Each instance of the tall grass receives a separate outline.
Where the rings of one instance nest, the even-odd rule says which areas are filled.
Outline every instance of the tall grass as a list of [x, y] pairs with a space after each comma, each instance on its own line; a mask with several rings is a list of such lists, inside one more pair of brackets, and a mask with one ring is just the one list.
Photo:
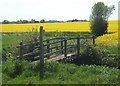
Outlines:
[[[2, 72], [3, 78], [3, 84], [118, 84], [119, 82], [118, 78], [119, 76], [120, 70], [113, 68], [109, 68], [108, 66], [104, 66], [88, 65], [83, 65], [79, 66], [72, 64], [65, 64], [54, 62], [46, 62], [45, 65], [45, 73], [44, 78], [42, 81], [39, 76], [39, 72], [40, 70], [38, 69], [39, 65], [34, 65], [26, 61], [15, 60], [17, 61], [6, 63], [8, 64], [3, 64], [3, 68]], [[18, 72], [18, 67], [22, 67], [22, 69], [20, 68]]]

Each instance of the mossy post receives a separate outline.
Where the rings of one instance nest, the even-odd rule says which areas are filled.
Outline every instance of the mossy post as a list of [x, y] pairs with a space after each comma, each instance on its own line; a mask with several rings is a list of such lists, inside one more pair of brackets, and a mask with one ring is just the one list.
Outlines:
[[[50, 45], [48, 45], [47, 48], [47, 53], [50, 53]], [[47, 40], [47, 44], [51, 43], [49, 42], [51, 41]], [[49, 59], [50, 57], [51, 56], [46, 57]]]
[[78, 35], [77, 40], [77, 55], [79, 58], [80, 52], [80, 35]]
[[43, 79], [44, 77], [44, 54], [43, 51], [44, 53], [43, 42], [43, 34], [44, 30], [43, 32], [43, 26], [40, 26], [40, 79]]
[[23, 59], [23, 42], [21, 40], [20, 45], [20, 59]]
[[64, 42], [64, 56], [67, 57], [67, 39], [65, 39]]
[[95, 47], [95, 36], [93, 35], [92, 39], [93, 37], [93, 44]]

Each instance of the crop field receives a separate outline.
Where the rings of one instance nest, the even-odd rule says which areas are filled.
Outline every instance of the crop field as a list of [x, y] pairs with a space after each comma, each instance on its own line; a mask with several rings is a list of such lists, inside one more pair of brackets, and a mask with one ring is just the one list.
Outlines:
[[115, 46], [116, 45], [117, 47], [118, 43], [118, 33], [116, 32], [117, 33], [110, 34], [106, 34], [97, 38], [96, 41], [97, 44], [107, 45], [110, 46]]
[[[67, 22], [65, 23], [41, 23], [27, 24], [2, 24], [2, 32], [8, 33], [15, 32], [32, 32], [32, 28], [34, 28], [38, 29], [39, 32], [39, 27], [42, 26], [43, 26], [46, 32], [90, 32], [90, 22]], [[108, 32], [118, 32], [118, 21], [109, 21], [108, 24], [109, 22]]]

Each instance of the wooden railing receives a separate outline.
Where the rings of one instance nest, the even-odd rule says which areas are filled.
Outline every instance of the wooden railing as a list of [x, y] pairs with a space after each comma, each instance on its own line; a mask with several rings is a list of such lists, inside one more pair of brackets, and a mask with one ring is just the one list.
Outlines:
[[[84, 38], [86, 37], [82, 37], [78, 36], [77, 37], [69, 38], [63, 37], [57, 38], [47, 39], [47, 40], [39, 39], [42, 41], [35, 41], [27, 44], [23, 44], [23, 42], [20, 43], [19, 46], [16, 47], [19, 49], [19, 56], [16, 57], [22, 59], [23, 59], [27, 57], [29, 57], [27, 58], [31, 57], [34, 59], [32, 60], [37, 60], [41, 58], [41, 57], [44, 58], [49, 59], [55, 56], [57, 52], [59, 56], [60, 55], [64, 54], [64, 57], [67, 57], [68, 51], [68, 49], [75, 48], [75, 46], [76, 46], [77, 55], [79, 56], [80, 54], [80, 46], [81, 48], [80, 40], [83, 39], [90, 39], [94, 40], [92, 42], [94, 46], [95, 44], [95, 36]], [[75, 42], [77, 43], [75, 44], [77, 45], [72, 45], [68, 44], [69, 39], [70, 40], [77, 40]], [[32, 51], [30, 52], [26, 52], [24, 51], [25, 47], [30, 47]], [[43, 32], [42, 31], [40, 33], [42, 34], [41, 37], [43, 34]], [[43, 30], [43, 27], [41, 27], [41, 31], [42, 30]]]

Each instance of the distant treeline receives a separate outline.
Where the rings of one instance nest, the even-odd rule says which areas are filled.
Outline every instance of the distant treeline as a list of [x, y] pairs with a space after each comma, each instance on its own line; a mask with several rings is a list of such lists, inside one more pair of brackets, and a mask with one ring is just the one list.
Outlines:
[[87, 20], [86, 19], [82, 20], [78, 20], [76, 19], [64, 21], [52, 20], [46, 21], [43, 19], [39, 21], [34, 20], [36, 19], [31, 19], [31, 21], [26, 20], [22, 20], [12, 21], [5, 20], [0, 23], [5, 24], [18, 24], [31, 23], [51, 23], [64, 22], [87, 22]]

